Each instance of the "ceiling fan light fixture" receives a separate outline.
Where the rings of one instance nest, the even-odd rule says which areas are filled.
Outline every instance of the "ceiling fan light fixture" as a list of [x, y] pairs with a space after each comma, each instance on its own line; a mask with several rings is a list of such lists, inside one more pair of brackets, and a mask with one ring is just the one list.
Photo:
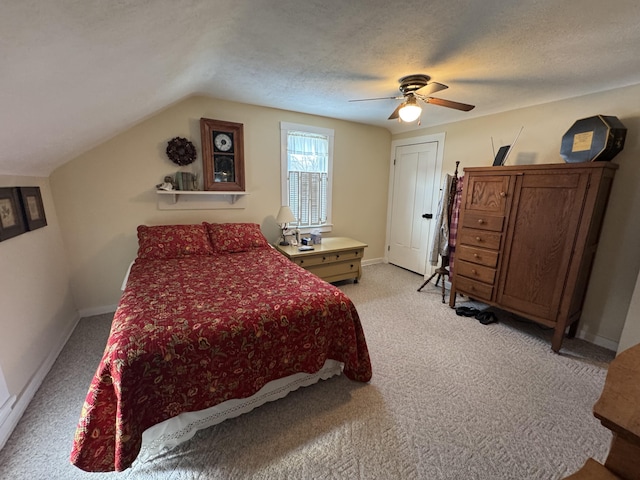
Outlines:
[[422, 109], [417, 103], [414, 97], [410, 97], [400, 109], [398, 113], [401, 120], [408, 123], [412, 122], [418, 119], [421, 115]]
[[399, 90], [403, 96], [384, 97], [355, 100], [349, 100], [351, 101], [388, 100], [404, 100], [393, 111], [387, 120], [395, 120], [402, 122], [410, 123], [417, 120], [419, 126], [422, 110], [422, 108], [417, 100], [420, 99], [423, 103], [430, 104], [467, 112], [475, 108], [476, 106], [434, 97], [430, 96], [434, 93], [447, 89], [449, 86], [436, 82], [430, 82], [430, 76], [422, 74], [416, 74], [403, 77], [399, 79], [400, 84]]

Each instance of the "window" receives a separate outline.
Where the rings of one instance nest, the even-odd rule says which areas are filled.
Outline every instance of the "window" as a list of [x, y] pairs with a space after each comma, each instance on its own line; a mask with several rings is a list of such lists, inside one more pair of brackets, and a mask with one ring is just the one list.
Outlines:
[[282, 205], [288, 205], [299, 222], [294, 225], [304, 231], [319, 227], [321, 231], [331, 231], [331, 197], [334, 132], [330, 129], [281, 122], [281, 157], [282, 179], [281, 183], [282, 197]]

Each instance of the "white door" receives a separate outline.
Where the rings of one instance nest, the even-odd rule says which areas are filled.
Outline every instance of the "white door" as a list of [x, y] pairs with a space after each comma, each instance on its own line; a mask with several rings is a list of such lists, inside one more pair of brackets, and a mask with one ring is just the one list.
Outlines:
[[388, 262], [423, 275], [425, 274], [428, 252], [432, 237], [437, 205], [436, 165], [438, 142], [429, 142], [413, 145], [400, 146], [396, 148], [395, 156], [392, 200], [388, 254]]

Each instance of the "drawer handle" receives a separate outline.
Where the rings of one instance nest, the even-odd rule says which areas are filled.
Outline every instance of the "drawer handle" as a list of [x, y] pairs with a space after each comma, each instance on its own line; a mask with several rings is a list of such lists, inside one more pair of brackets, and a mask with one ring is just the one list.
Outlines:
[[483, 219], [478, 219], [478, 224], [481, 224], [485, 223]]
[[476, 257], [476, 259], [480, 257], [477, 253], [474, 253], [473, 255], [475, 259]]
[[339, 259], [340, 257], [340, 255], [336, 255], [336, 259]]
[[301, 266], [304, 262], [304, 260], [301, 260], [300, 263]]
[[479, 242], [482, 241], [481, 237], [477, 236], [476, 238], [475, 236], [475, 240]]
[[323, 261], [326, 261], [326, 257], [324, 255], [322, 258]]
[[354, 267], [353, 263], [352, 265], [351, 263], [350, 268], [353, 269]]
[[471, 270], [472, 274], [477, 275], [477, 271], [474, 269]]
[[506, 196], [506, 192], [500, 192], [500, 197], [505, 198]]

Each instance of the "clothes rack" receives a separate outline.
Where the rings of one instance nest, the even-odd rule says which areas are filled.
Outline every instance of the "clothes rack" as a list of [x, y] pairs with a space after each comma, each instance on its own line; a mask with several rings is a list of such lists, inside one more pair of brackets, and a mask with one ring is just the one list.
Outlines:
[[[419, 292], [435, 277], [437, 276], [435, 286], [437, 287], [441, 279], [442, 281], [442, 303], [445, 303], [446, 288], [445, 287], [445, 279], [451, 276], [448, 268], [449, 264], [449, 254], [445, 255], [441, 255], [441, 264], [433, 273], [417, 290]], [[456, 193], [458, 178], [459, 161], [455, 161], [455, 169], [449, 190], [446, 194], [448, 195], [448, 200], [446, 216], [447, 225], [449, 226], [451, 221], [451, 217], [453, 210], [454, 198]], [[445, 192], [443, 192], [444, 197]]]

